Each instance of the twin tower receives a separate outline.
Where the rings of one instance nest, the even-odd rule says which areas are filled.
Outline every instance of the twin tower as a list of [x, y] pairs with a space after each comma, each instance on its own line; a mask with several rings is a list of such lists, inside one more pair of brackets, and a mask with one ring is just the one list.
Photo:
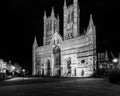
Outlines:
[[[64, 1], [63, 11], [64, 9], [63, 17], [64, 19], [63, 24], [64, 22], [63, 27], [63, 33], [64, 31], [63, 36], [63, 40], [66, 40], [80, 36], [79, 35], [79, 26], [80, 28], [79, 23], [80, 16], [79, 18], [80, 11], [79, 7], [78, 0], [74, 0], [72, 5], [68, 6], [66, 5], [66, 1]], [[51, 16], [49, 17], [46, 16], [46, 11], [44, 14], [44, 31], [43, 44], [46, 45], [50, 44], [50, 42], [54, 33], [57, 32], [59, 33], [59, 28], [60, 30], [59, 25], [59, 18], [58, 14], [56, 19], [54, 12], [54, 9], [52, 8]]]

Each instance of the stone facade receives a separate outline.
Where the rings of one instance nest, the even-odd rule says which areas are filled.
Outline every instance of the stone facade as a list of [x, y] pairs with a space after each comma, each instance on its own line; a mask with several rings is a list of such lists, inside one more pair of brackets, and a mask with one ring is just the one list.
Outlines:
[[53, 7], [52, 9], [51, 16], [49, 17], [46, 16], [46, 12], [45, 11], [44, 18], [44, 31], [43, 42], [43, 46], [38, 46], [36, 39], [36, 37], [33, 46], [33, 75], [55, 76], [62, 76], [67, 77], [65, 76], [80, 77], [88, 77], [92, 75], [96, 69], [96, 32], [94, 24], [92, 19], [92, 15], [90, 15], [90, 19], [87, 30], [83, 33], [85, 34], [80, 34], [79, 28], [80, 28], [79, 22], [80, 20], [79, 13], [80, 15], [80, 10], [78, 5], [78, 0], [74, 0], [72, 5], [68, 6], [66, 4], [66, 0], [64, 3], [63, 12], [64, 10], [63, 17], [64, 17], [63, 24], [63, 37], [60, 35], [59, 30], [59, 16], [55, 17], [54, 11]]
[[106, 52], [102, 52], [97, 54], [97, 59], [98, 69], [112, 69], [113, 68], [113, 64], [111, 64], [108, 54], [107, 49]]

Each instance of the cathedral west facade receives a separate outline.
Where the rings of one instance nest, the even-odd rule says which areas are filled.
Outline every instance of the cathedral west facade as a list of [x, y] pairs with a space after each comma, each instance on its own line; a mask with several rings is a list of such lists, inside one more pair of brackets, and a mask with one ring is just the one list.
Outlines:
[[68, 6], [66, 5], [66, 1], [64, 2], [63, 11], [64, 11], [63, 14], [63, 36], [60, 35], [59, 24], [59, 16], [55, 17], [54, 11], [53, 7], [52, 9], [51, 16], [49, 17], [46, 16], [46, 12], [45, 11], [44, 18], [44, 31], [43, 42], [43, 46], [38, 46], [36, 39], [37, 38], [35, 38], [33, 46], [33, 70], [32, 74], [35, 75], [53, 76], [57, 76], [68, 77], [68, 76], [73, 77], [88, 77], [92, 75], [96, 69], [96, 32], [94, 24], [92, 19], [92, 15], [90, 15], [90, 18], [87, 30], [83, 33], [85, 34], [80, 34], [80, 22], [79, 24], [80, 18], [80, 11], [79, 7], [78, 0], [74, 0], [72, 5]]

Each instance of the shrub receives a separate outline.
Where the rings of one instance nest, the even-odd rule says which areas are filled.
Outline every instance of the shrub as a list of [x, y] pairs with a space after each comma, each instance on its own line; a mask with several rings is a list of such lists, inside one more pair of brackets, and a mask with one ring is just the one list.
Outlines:
[[5, 74], [4, 73], [0, 73], [0, 81], [6, 80], [5, 79]]
[[115, 84], [119, 84], [120, 82], [120, 69], [117, 69], [110, 71], [108, 75], [109, 82]]
[[94, 74], [93, 73], [91, 77], [98, 78], [108, 77], [107, 76], [107, 70], [103, 69], [99, 69], [95, 71]]

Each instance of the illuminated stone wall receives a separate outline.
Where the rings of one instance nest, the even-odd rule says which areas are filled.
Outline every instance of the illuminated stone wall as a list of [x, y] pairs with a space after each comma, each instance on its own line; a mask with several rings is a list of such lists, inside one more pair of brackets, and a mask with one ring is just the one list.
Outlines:
[[[79, 29], [79, 13], [80, 11], [78, 5], [78, 1], [76, 0], [74, 0], [73, 5], [71, 5], [67, 7], [66, 2], [64, 5], [64, 27], [63, 38], [59, 33], [59, 18], [56, 19], [54, 15], [54, 11], [52, 9], [52, 20], [56, 22], [57, 25], [52, 28], [57, 30], [51, 31], [51, 39], [49, 39], [49, 44], [48, 41], [46, 41], [48, 37], [46, 37], [47, 32], [45, 26], [46, 26], [44, 21], [44, 38], [43, 46], [38, 47], [36, 44], [33, 44], [33, 71], [34, 75], [54, 76], [73, 77], [87, 77], [91, 76], [96, 68], [96, 32], [94, 24], [93, 25], [92, 15], [90, 15], [90, 19], [87, 30], [83, 33], [85, 34], [80, 34]], [[49, 22], [49, 17], [48, 19], [44, 14], [44, 20], [46, 20], [46, 18]]]

